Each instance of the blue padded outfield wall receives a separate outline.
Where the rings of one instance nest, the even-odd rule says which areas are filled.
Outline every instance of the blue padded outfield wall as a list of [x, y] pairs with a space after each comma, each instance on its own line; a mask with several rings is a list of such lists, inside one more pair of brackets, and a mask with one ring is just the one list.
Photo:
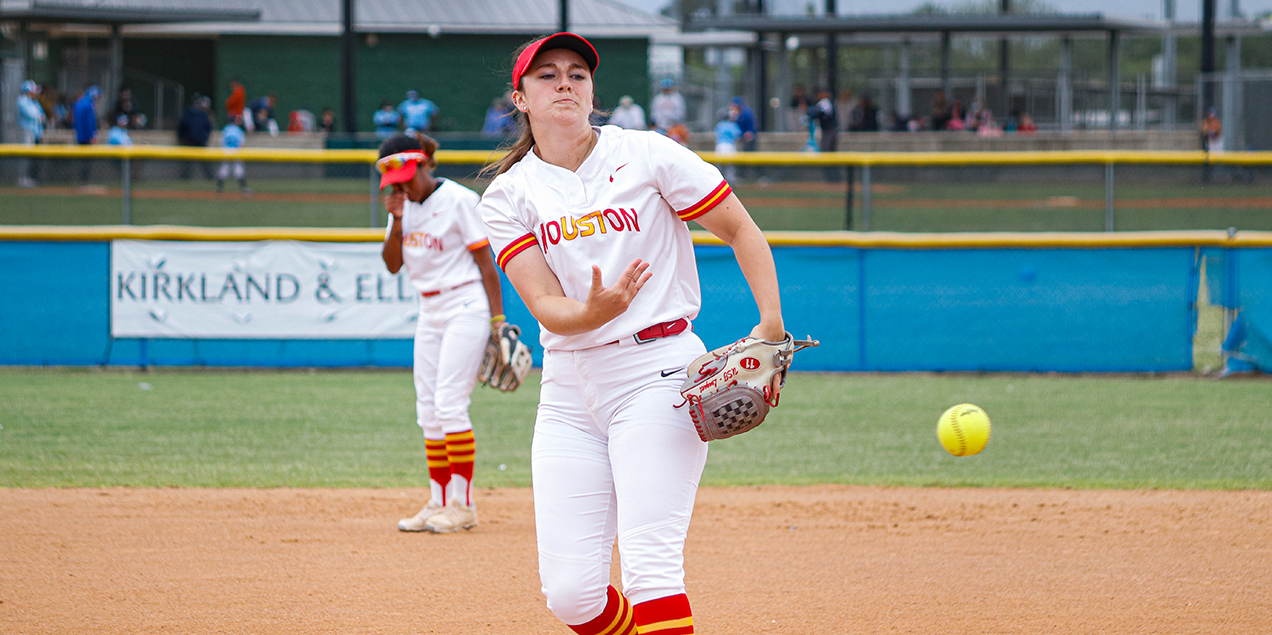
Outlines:
[[[1197, 278], [1197, 252], [1192, 246], [1131, 248], [886, 248], [775, 246], [787, 330], [821, 339], [822, 346], [799, 354], [796, 369], [848, 371], [1029, 371], [1094, 372], [1178, 371], [1191, 369]], [[5, 299], [0, 308], [0, 365], [182, 365], [296, 367], [410, 366], [411, 340], [257, 340], [111, 339], [109, 319], [110, 242], [36, 242], [0, 241], [0, 277]], [[693, 328], [709, 347], [723, 345], [747, 333], [759, 317], [730, 248], [715, 246], [696, 247], [705, 306]], [[1241, 249], [1241, 300], [1257, 329], [1272, 325], [1272, 249]], [[509, 319], [523, 327], [527, 341], [538, 343], [535, 323], [505, 281], [505, 303]], [[1259, 281], [1257, 290], [1244, 285], [1246, 281]]]

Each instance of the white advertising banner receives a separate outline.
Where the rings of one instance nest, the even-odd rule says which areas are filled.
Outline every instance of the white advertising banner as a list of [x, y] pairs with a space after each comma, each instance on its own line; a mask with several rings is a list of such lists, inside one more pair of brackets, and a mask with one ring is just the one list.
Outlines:
[[414, 337], [419, 298], [406, 276], [389, 274], [382, 260], [380, 243], [314, 243], [290, 241], [236, 242], [187, 242], [115, 240], [111, 250], [111, 332], [115, 338], [170, 338], [405, 339]]

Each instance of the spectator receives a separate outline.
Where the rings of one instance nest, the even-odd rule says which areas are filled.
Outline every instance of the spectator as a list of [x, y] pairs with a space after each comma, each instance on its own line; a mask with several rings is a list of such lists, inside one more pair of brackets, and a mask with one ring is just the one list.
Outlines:
[[875, 132], [879, 130], [878, 109], [873, 103], [869, 95], [865, 94], [861, 98], [857, 108], [853, 113], [849, 130], [863, 132]]
[[965, 129], [973, 131], [977, 131], [982, 119], [982, 113], [984, 109], [983, 102], [978, 98], [974, 98], [965, 116]]
[[119, 114], [115, 120], [115, 125], [109, 130], [107, 143], [108, 145], [127, 146], [132, 146], [133, 143], [127, 131], [131, 118], [125, 114]]
[[397, 133], [398, 127], [401, 121], [402, 117], [393, 107], [391, 103], [387, 101], [383, 101], [379, 109], [373, 116], [373, 121], [375, 128], [377, 138], [382, 140], [387, 139]]
[[406, 128], [421, 132], [430, 132], [433, 118], [438, 114], [439, 110], [435, 103], [427, 99], [421, 98], [417, 90], [409, 90], [406, 94], [408, 98], [399, 104], [397, 111]]
[[54, 109], [55, 121], [56, 127], [64, 129], [72, 129], [73, 125], [74, 117], [73, 113], [74, 109], [74, 102], [70, 96], [66, 94], [62, 94], [57, 99]]
[[[178, 145], [188, 147], [206, 147], [215, 124], [210, 111], [211, 107], [211, 99], [196, 93], [190, 107], [185, 110], [178, 124], [177, 133]], [[180, 171], [181, 180], [189, 180], [191, 161], [182, 161]], [[205, 161], [197, 161], [206, 179], [212, 179], [210, 163]]]
[[112, 114], [111, 121], [116, 121], [121, 116], [127, 117], [128, 121], [126, 127], [131, 127], [137, 129], [143, 128], [147, 120], [145, 115], [138, 110], [133, 100], [131, 88], [125, 86], [120, 89], [116, 103]]
[[[217, 177], [216, 192], [222, 193], [225, 179], [233, 172], [234, 177], [239, 181], [241, 194], [246, 197], [251, 192], [246, 183], [244, 166], [241, 160], [227, 158], [221, 165]], [[242, 116], [229, 116], [227, 124], [222, 131], [222, 147], [227, 151], [235, 151], [244, 147], [246, 136], [244, 129], [239, 125], [242, 120]]]
[[859, 100], [855, 99], [851, 91], [845, 90], [841, 90], [835, 105], [838, 122], [838, 129], [842, 131], [850, 130], [850, 127], [852, 114], [858, 106]]
[[77, 144], [84, 145], [92, 144], [95, 140], [98, 128], [98, 120], [96, 110], [96, 99], [100, 94], [100, 89], [95, 85], [89, 87], [84, 94], [76, 103], [74, 109], [74, 119]]
[[1020, 114], [1016, 131], [1018, 135], [1033, 135], [1037, 133], [1037, 126], [1029, 114]]
[[312, 132], [315, 127], [315, 120], [312, 112], [304, 108], [294, 110], [289, 113], [288, 128], [288, 133], [305, 133]]
[[[730, 156], [737, 153], [737, 143], [742, 137], [742, 131], [737, 122], [740, 112], [739, 106], [731, 103], [727, 108], [725, 116], [716, 125], [714, 130], [716, 137], [715, 154], [723, 156]], [[726, 181], [734, 181], [736, 177], [735, 165], [727, 164], [723, 171]]]
[[[46, 115], [43, 107], [36, 97], [41, 91], [40, 86], [33, 81], [27, 80], [21, 84], [21, 93], [17, 100], [18, 119], [24, 145], [32, 146], [42, 141], [46, 119]], [[24, 157], [19, 161], [18, 180], [18, 186], [25, 188], [33, 187], [37, 184], [31, 173], [32, 163], [30, 159]]]
[[317, 130], [329, 135], [336, 133], [336, 123], [333, 109], [326, 106], [323, 110], [317, 125]]
[[689, 147], [690, 136], [690, 132], [687, 126], [682, 122], [677, 122], [665, 131], [666, 136], [683, 146]]
[[675, 82], [671, 79], [664, 79], [660, 81], [661, 92], [654, 97], [651, 103], [650, 115], [653, 120], [656, 129], [664, 132], [676, 123], [684, 121], [686, 113], [686, 105], [683, 97], [677, 92]]
[[246, 107], [246, 94], [244, 86], [236, 79], [230, 81], [231, 93], [224, 103], [227, 119], [232, 116], [242, 117], [244, 108]]
[[952, 117], [950, 108], [944, 91], [937, 91], [932, 101], [931, 129], [935, 131], [942, 131], [948, 129], [948, 124]]
[[516, 129], [516, 125], [510, 100], [505, 95], [493, 99], [491, 106], [487, 110], [481, 136], [489, 138], [500, 138], [511, 136]]
[[796, 129], [807, 122], [806, 118], [811, 104], [806, 94], [805, 89], [801, 86], [796, 86], [793, 90], [793, 94], [789, 103], [790, 109], [789, 113], [790, 117], [789, 126], [792, 129]]
[[820, 141], [819, 148], [821, 152], [834, 152], [837, 148], [838, 123], [832, 96], [829, 90], [824, 88], [818, 90], [818, 100], [809, 110], [809, 117], [817, 119], [820, 125], [822, 135]]
[[271, 92], [267, 96], [259, 97], [248, 104], [253, 122], [252, 128], [256, 130], [268, 130], [271, 136], [278, 136], [279, 128], [275, 118], [276, 94]]
[[1203, 146], [1204, 150], [1210, 153], [1220, 153], [1224, 152], [1224, 141], [1222, 135], [1222, 125], [1221, 121], [1218, 117], [1216, 108], [1212, 107], [1207, 110], [1207, 114], [1201, 124], [1201, 131], [1203, 139]]
[[738, 126], [742, 132], [741, 145], [741, 150], [746, 151], [755, 151], [757, 146], [757, 129], [756, 122], [753, 110], [745, 103], [742, 97], [737, 96], [732, 99], [732, 104], [737, 106], [739, 113], [736, 120]]
[[624, 95], [619, 100], [620, 106], [613, 111], [610, 120], [610, 124], [626, 129], [647, 130], [647, 125], [644, 111], [640, 105], [635, 103], [633, 98], [629, 95]]
[[994, 138], [1003, 136], [1003, 129], [998, 125], [993, 116], [991, 111], [987, 109], [981, 109], [978, 123], [976, 128], [976, 132], [979, 137], [988, 138]]
[[954, 99], [950, 114], [950, 119], [947, 125], [947, 130], [960, 131], [965, 129], [965, 125], [963, 117], [963, 109], [962, 102], [958, 99]]

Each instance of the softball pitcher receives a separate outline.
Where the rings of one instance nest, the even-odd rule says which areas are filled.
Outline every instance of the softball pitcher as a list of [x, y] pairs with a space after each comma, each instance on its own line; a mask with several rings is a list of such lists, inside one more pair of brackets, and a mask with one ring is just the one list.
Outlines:
[[[761, 319], [752, 334], [775, 342], [784, 336], [775, 268], [768, 244], [717, 169], [673, 141], [654, 132], [592, 127], [593, 76], [600, 59], [588, 41], [573, 33], [560, 33], [525, 45], [517, 54], [512, 79], [514, 104], [523, 120], [522, 135], [505, 158], [489, 168], [499, 173], [484, 194], [479, 208], [499, 264], [541, 326], [544, 353], [541, 397], [532, 445], [532, 470], [541, 584], [550, 610], [576, 633], [591, 635], [646, 633], [677, 635], [693, 632], [692, 614], [684, 586], [683, 547], [707, 450], [685, 410], [677, 407], [686, 366], [706, 350], [690, 326], [701, 306], [698, 278], [687, 220], [696, 220], [732, 247], [756, 299]], [[617, 536], [622, 568], [622, 593], [608, 584], [613, 544]]]
[[468, 410], [479, 367], [493, 328], [503, 323], [500, 281], [476, 207], [480, 196], [451, 180], [435, 179], [429, 170], [436, 165], [437, 142], [425, 136], [420, 140], [400, 134], [387, 139], [380, 147], [381, 188], [392, 185], [394, 191], [384, 198], [389, 219], [382, 255], [389, 272], [397, 273], [404, 264], [411, 282], [420, 295], [418, 320], [414, 342], [414, 381], [417, 397], [417, 424], [422, 428], [432, 497], [415, 516], [398, 521], [399, 530], [448, 533], [477, 526], [477, 517], [472, 495], [475, 442]]

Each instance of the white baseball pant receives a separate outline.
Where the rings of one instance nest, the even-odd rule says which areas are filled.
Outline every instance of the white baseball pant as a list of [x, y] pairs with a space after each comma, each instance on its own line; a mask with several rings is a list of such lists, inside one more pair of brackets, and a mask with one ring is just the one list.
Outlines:
[[[468, 412], [478, 372], [491, 331], [489, 303], [483, 286], [479, 280], [431, 297], [421, 297], [415, 338], [413, 375], [417, 398], [417, 421], [426, 440], [442, 441], [446, 434], [463, 432], [473, 429]], [[452, 481], [452, 485], [462, 491], [468, 484]], [[434, 500], [443, 500], [442, 492], [433, 492]]]
[[698, 485], [707, 455], [707, 444], [700, 440], [686, 409], [677, 409], [686, 365], [707, 350], [697, 335], [687, 332], [640, 345], [614, 344], [578, 351], [546, 351], [541, 395], [532, 447], [532, 473], [541, 583], [550, 610], [566, 624], [582, 624], [598, 616], [605, 607], [615, 535], [621, 559], [623, 592], [633, 604], [684, 593], [683, 549]]

